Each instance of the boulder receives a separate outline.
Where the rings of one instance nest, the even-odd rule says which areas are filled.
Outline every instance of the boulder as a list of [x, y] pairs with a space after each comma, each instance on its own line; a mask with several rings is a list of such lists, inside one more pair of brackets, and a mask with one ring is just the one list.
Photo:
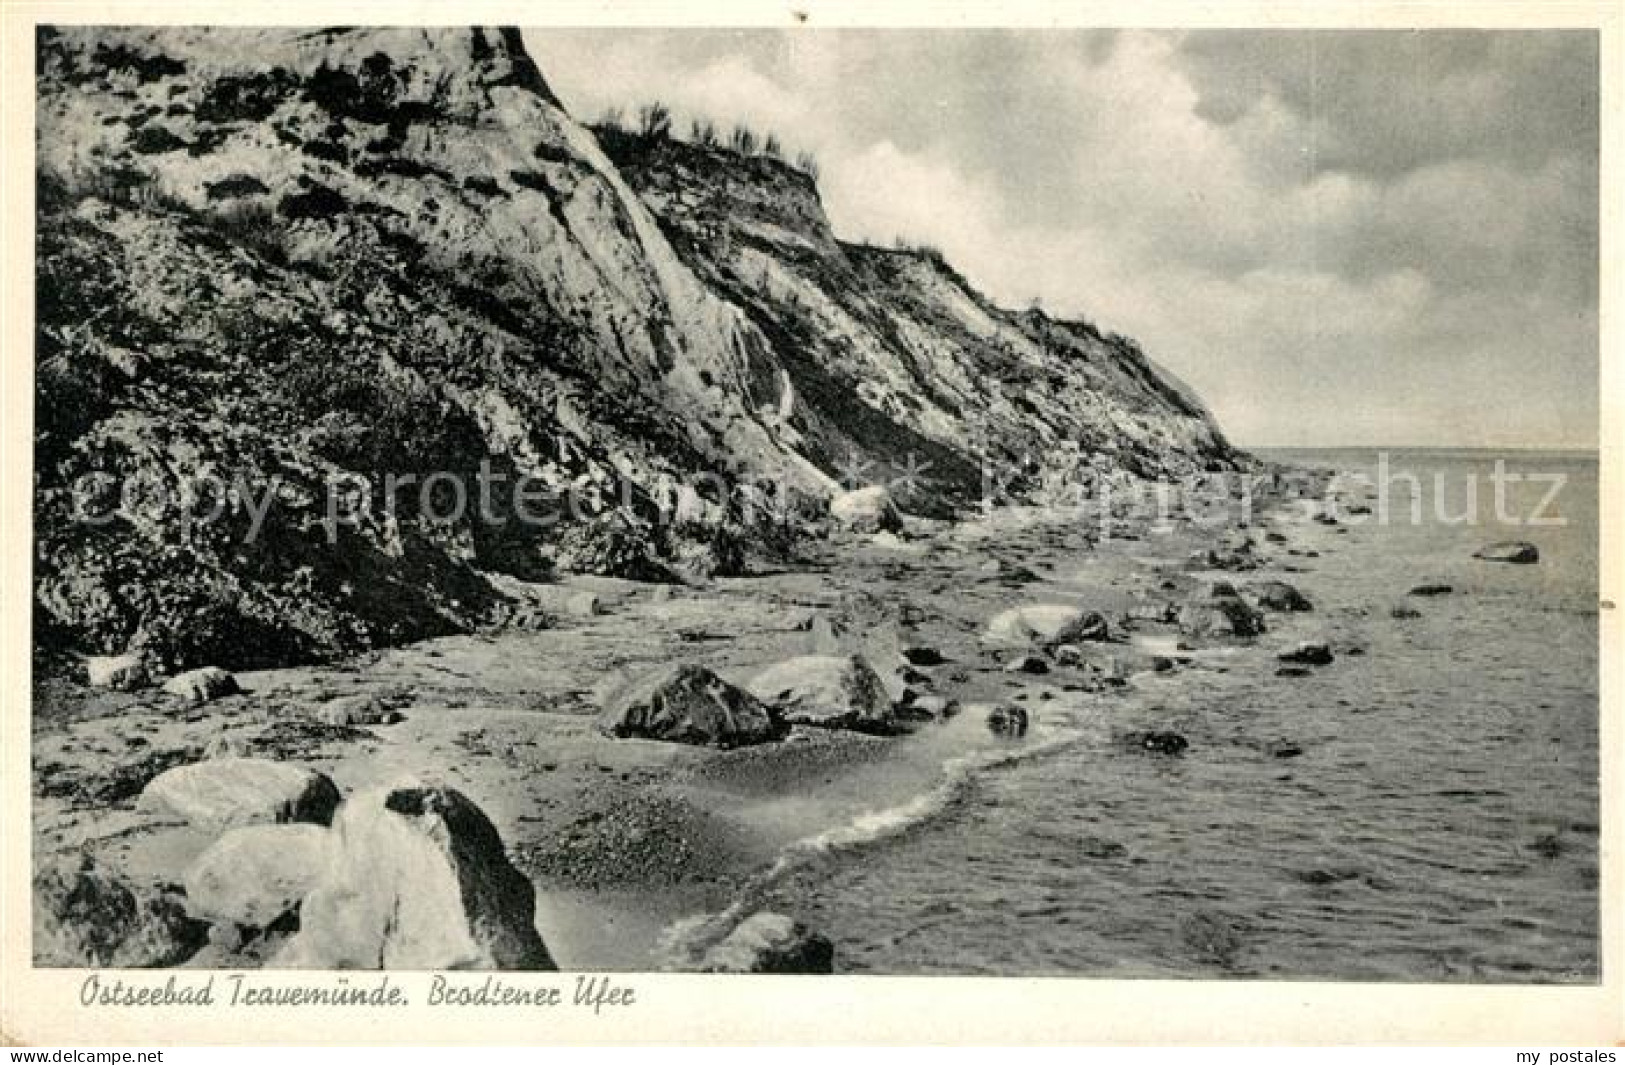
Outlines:
[[850, 530], [863, 533], [898, 532], [903, 529], [902, 517], [886, 486], [875, 485], [839, 494], [830, 502], [830, 515], [841, 525]]
[[365, 693], [339, 697], [317, 705], [311, 712], [311, 717], [324, 724], [337, 727], [348, 727], [395, 724], [402, 720], [404, 716], [390, 702], [376, 695]]
[[1021, 673], [1033, 675], [1043, 675], [1049, 672], [1049, 664], [1035, 654], [1023, 654], [1014, 658], [1004, 666], [1004, 671], [1011, 673]]
[[810, 637], [809, 644], [811, 653], [819, 655], [838, 655], [842, 653], [846, 638], [845, 629], [827, 616], [820, 614], [811, 619], [809, 627]]
[[143, 799], [190, 822], [209, 826], [288, 822], [329, 823], [341, 797], [331, 779], [309, 768], [257, 758], [221, 757], [168, 769], [149, 782], [143, 790]]
[[202, 758], [206, 760], [230, 757], [246, 757], [250, 752], [248, 742], [243, 736], [222, 734], [212, 737], [205, 745], [202, 752]]
[[746, 576], [750, 573], [748, 543], [745, 530], [731, 523], [719, 522], [712, 525], [680, 525], [673, 546], [673, 568], [685, 576], [702, 580], [720, 577]]
[[1252, 583], [1247, 589], [1255, 605], [1261, 609], [1282, 612], [1307, 612], [1313, 609], [1312, 604], [1296, 587], [1284, 581], [1272, 580]]
[[1022, 585], [1036, 582], [1041, 579], [1037, 573], [1025, 565], [1003, 561], [998, 559], [990, 559], [979, 566], [979, 572], [988, 577], [1009, 585]]
[[554, 627], [555, 619], [545, 608], [532, 604], [525, 604], [517, 607], [509, 614], [505, 623], [506, 627], [527, 631], [542, 631]]
[[1264, 632], [1266, 627], [1262, 613], [1233, 594], [1192, 600], [1181, 607], [1177, 620], [1180, 631], [1185, 636], [1201, 639], [1225, 638], [1246, 640], [1254, 638]]
[[933, 681], [931, 677], [909, 666], [902, 666], [896, 669], [879, 674], [888, 696], [896, 707], [911, 701], [932, 687]]
[[145, 657], [138, 654], [125, 654], [114, 656], [96, 656], [88, 658], [85, 663], [87, 682], [92, 687], [108, 688], [121, 691], [131, 691], [150, 686], [152, 682], [151, 670]]
[[913, 723], [928, 722], [936, 720], [936, 715], [928, 709], [923, 708], [912, 698], [908, 701], [900, 704], [894, 708], [894, 716], [898, 721]]
[[660, 669], [610, 697], [597, 723], [601, 732], [616, 739], [630, 737], [698, 745], [733, 747], [780, 739], [788, 729], [759, 699], [699, 665], [683, 664]]
[[197, 704], [238, 693], [240, 689], [234, 676], [220, 667], [209, 666], [181, 673], [166, 680], [161, 689], [166, 693], [180, 697]]
[[1081, 667], [1087, 663], [1088, 658], [1083, 648], [1074, 644], [1062, 644], [1053, 648], [1053, 652], [1056, 662], [1062, 666], [1074, 668]]
[[556, 968], [535, 926], [535, 893], [530, 881], [510, 863], [498, 831], [480, 808], [459, 791], [442, 785], [413, 781], [357, 793], [345, 803], [333, 825], [332, 858], [322, 879], [305, 895], [300, 911], [300, 929], [270, 961], [271, 967], [337, 969], [471, 969], [550, 970]]
[[959, 708], [957, 702], [947, 697], [939, 695], [923, 695], [914, 700], [910, 708], [913, 713], [923, 719], [946, 720], [956, 715]]
[[929, 667], [942, 665], [946, 660], [938, 649], [928, 646], [905, 646], [900, 652], [903, 658], [912, 666]]
[[1328, 665], [1334, 660], [1333, 650], [1325, 643], [1318, 641], [1303, 641], [1290, 650], [1277, 655], [1278, 660], [1285, 663], [1301, 665]]
[[139, 891], [126, 880], [98, 866], [89, 856], [75, 856], [42, 863], [33, 876], [32, 920], [34, 964], [41, 967], [114, 968], [142, 968], [179, 965], [207, 942], [208, 926], [188, 915], [183, 898], [171, 893]]
[[1474, 552], [1473, 557], [1481, 560], [1513, 564], [1533, 564], [1538, 562], [1540, 557], [1538, 549], [1534, 544], [1522, 541], [1505, 541], [1490, 544]]
[[1124, 745], [1132, 749], [1164, 755], [1180, 755], [1188, 748], [1189, 744], [1185, 737], [1176, 732], [1164, 730], [1145, 730], [1127, 733], [1123, 739]]
[[831, 974], [833, 970], [834, 945], [824, 936], [814, 933], [785, 915], [765, 911], [753, 914], [704, 954], [699, 967], [705, 972], [773, 974]]
[[1086, 836], [1079, 842], [1079, 851], [1082, 856], [1093, 859], [1105, 859], [1121, 857], [1127, 854], [1127, 849], [1122, 843], [1093, 836]]
[[859, 656], [809, 655], [790, 659], [770, 667], [753, 678], [747, 686], [750, 693], [773, 709], [788, 723], [827, 727], [885, 730], [893, 724], [891, 702], [883, 681], [866, 660]]
[[995, 615], [982, 635], [985, 642], [1016, 646], [1033, 646], [1052, 647], [1089, 641], [1104, 641], [1108, 635], [1107, 621], [1099, 614], [1065, 604], [1039, 603], [1014, 608]]
[[1191, 555], [1191, 561], [1194, 565], [1206, 568], [1234, 571], [1256, 570], [1261, 565], [1261, 561], [1254, 552], [1251, 542], [1247, 541], [1236, 547], [1218, 547], [1196, 552]]
[[920, 670], [908, 665], [901, 665], [896, 672], [896, 677], [903, 684], [927, 687], [933, 683], [933, 678]]
[[1178, 608], [1176, 604], [1164, 600], [1162, 601], [1148, 601], [1136, 603], [1126, 611], [1124, 617], [1129, 621], [1162, 624], [1172, 623], [1177, 620]]
[[332, 855], [332, 833], [328, 828], [309, 824], [248, 825], [227, 831], [194, 861], [184, 876], [187, 911], [197, 918], [216, 924], [226, 923], [263, 930], [295, 907], [325, 874]]
[[1025, 735], [1030, 725], [1030, 719], [1026, 709], [1019, 706], [1011, 706], [999, 704], [993, 706], [987, 711], [986, 722], [990, 731], [999, 736], [1014, 738], [1019, 738]]
[[657, 558], [657, 535], [653, 529], [617, 512], [596, 517], [565, 529], [559, 535], [555, 550], [557, 567], [567, 572], [620, 578], [655, 583], [674, 581], [673, 573]]
[[570, 596], [565, 603], [565, 610], [570, 616], [581, 618], [600, 616], [607, 612], [598, 596], [591, 592], [581, 591]]

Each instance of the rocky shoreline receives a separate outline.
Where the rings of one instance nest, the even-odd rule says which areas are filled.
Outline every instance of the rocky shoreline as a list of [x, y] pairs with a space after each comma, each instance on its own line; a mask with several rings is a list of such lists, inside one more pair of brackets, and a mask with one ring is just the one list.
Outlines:
[[[1133, 693], [1136, 676], [1186, 672], [1197, 685], [1211, 649], [1271, 646], [1277, 678], [1302, 677], [1364, 647], [1275, 636], [1272, 619], [1314, 615], [1314, 603], [1285, 579], [1344, 533], [1318, 502], [1325, 477], [1278, 484], [1253, 520], [1213, 528], [1124, 507], [1108, 540], [1097, 543], [1079, 515], [1009, 510], [954, 524], [910, 518], [881, 531], [836, 521], [795, 570], [679, 586], [587, 577], [536, 592], [595, 604], [540, 631], [519, 628], [434, 640], [325, 666], [237, 674], [204, 669], [162, 682], [91, 661], [88, 686], [48, 677], [39, 683], [34, 724], [37, 958], [41, 964], [345, 967], [630, 968], [778, 971], [839, 966], [829, 938], [785, 914], [739, 907], [738, 898], [781, 851], [840, 822], [937, 787], [946, 756], [1041, 740], [1051, 709], [1099, 706]], [[675, 954], [662, 940], [673, 921], [705, 911], [723, 915], [701, 944]], [[1123, 732], [1123, 749], [1177, 758], [1187, 742], [1177, 731]], [[1449, 590], [1419, 585], [1391, 611], [1401, 621], [1410, 602]], [[1083, 564], [1078, 572], [1035, 572], [1022, 559]], [[406, 906], [422, 925], [364, 918]], [[1301, 753], [1283, 740], [1275, 757]], [[1501, 545], [1486, 555], [1523, 557]]]

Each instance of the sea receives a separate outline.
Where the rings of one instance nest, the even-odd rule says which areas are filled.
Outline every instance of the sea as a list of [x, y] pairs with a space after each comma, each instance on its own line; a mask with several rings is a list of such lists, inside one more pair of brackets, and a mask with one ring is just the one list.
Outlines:
[[[769, 904], [835, 936], [841, 973], [1063, 975], [1115, 978], [1240, 978], [1434, 982], [1587, 983], [1599, 980], [1598, 458], [1586, 453], [1339, 449], [1260, 453], [1272, 461], [1390, 480], [1373, 513], [1332, 528], [1279, 512], [1267, 521], [1316, 553], [1286, 559], [1297, 569], [1236, 576], [1287, 578], [1314, 602], [1312, 613], [1272, 616], [1270, 637], [1258, 647], [1205, 652], [1186, 669], [1138, 675], [1112, 698], [1043, 703], [1034, 730], [1021, 744], [995, 741], [970, 721], [941, 743], [935, 774], [910, 795], [875, 794], [874, 806], [790, 843], [737, 903], [739, 911]], [[1297, 638], [1328, 640], [1338, 658], [1304, 677], [1276, 676], [1274, 653]], [[1538, 565], [1513, 565], [1474, 560], [1474, 550], [1496, 540], [1528, 540], [1541, 552]], [[1176, 756], [1124, 748], [1128, 731], [1176, 731], [1189, 745]], [[1449, 585], [1450, 593], [1426, 598], [1407, 593], [1423, 583]], [[692, 934], [698, 917], [667, 930], [668, 940]], [[1121, 549], [1155, 553], [1151, 542]]]

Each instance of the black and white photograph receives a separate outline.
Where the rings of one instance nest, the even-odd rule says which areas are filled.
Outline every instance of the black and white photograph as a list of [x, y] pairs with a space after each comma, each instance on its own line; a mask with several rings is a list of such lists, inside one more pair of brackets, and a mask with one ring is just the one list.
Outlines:
[[[31, 968], [91, 970], [89, 1002], [136, 969], [528, 973], [624, 973], [1597, 986], [1604, 976], [1602, 631], [1608, 610], [1600, 477], [1601, 36], [1597, 28], [824, 27], [802, 15], [778, 27], [44, 23], [34, 26], [32, 393], [7, 398], [32, 427], [29, 779]], [[504, 985], [467, 973], [432, 985], [453, 1006]]]

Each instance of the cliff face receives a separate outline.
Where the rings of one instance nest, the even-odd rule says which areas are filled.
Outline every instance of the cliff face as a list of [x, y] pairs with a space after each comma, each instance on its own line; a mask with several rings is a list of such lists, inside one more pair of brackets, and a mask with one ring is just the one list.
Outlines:
[[[572, 526], [623, 501], [648, 514], [661, 483], [703, 470], [734, 482], [769, 480], [803, 500], [826, 497], [850, 470], [876, 482], [909, 463], [932, 463], [906, 507], [929, 511], [976, 496], [982, 459], [1027, 461], [1034, 477], [1071, 465], [1149, 474], [1227, 465], [1234, 457], [1207, 415], [1159, 376], [1132, 345], [1081, 325], [995, 309], [934, 255], [843, 245], [832, 236], [811, 180], [782, 164], [668, 142], [593, 134], [566, 115], [512, 30], [323, 30], [61, 29], [39, 35], [36, 458], [36, 626], [42, 645], [90, 652], [142, 645], [172, 666], [280, 661], [463, 629], [502, 609], [482, 571], [544, 572]], [[449, 512], [420, 487], [435, 472], [470, 487], [482, 465], [499, 474], [489, 514]], [[544, 524], [515, 522], [503, 491], [522, 472], [571, 500]], [[368, 482], [331, 522], [328, 481], [358, 474]]]
[[885, 472], [905, 462], [911, 449], [933, 460], [938, 489], [952, 497], [980, 490], [983, 461], [1005, 479], [1005, 471], [1023, 468], [1035, 475], [1062, 473], [1083, 479], [1120, 470], [1146, 477], [1228, 468], [1238, 459], [1200, 403], [1156, 370], [1132, 340], [1104, 334], [1088, 323], [1053, 319], [1039, 311], [1014, 312], [994, 306], [933, 250], [884, 248], [840, 242], [831, 230], [811, 179], [786, 162], [602, 129], [601, 142], [626, 179], [653, 210], [686, 263], [712, 288], [743, 308], [772, 343], [771, 357], [806, 401], [795, 425], [819, 454], [858, 453]]

